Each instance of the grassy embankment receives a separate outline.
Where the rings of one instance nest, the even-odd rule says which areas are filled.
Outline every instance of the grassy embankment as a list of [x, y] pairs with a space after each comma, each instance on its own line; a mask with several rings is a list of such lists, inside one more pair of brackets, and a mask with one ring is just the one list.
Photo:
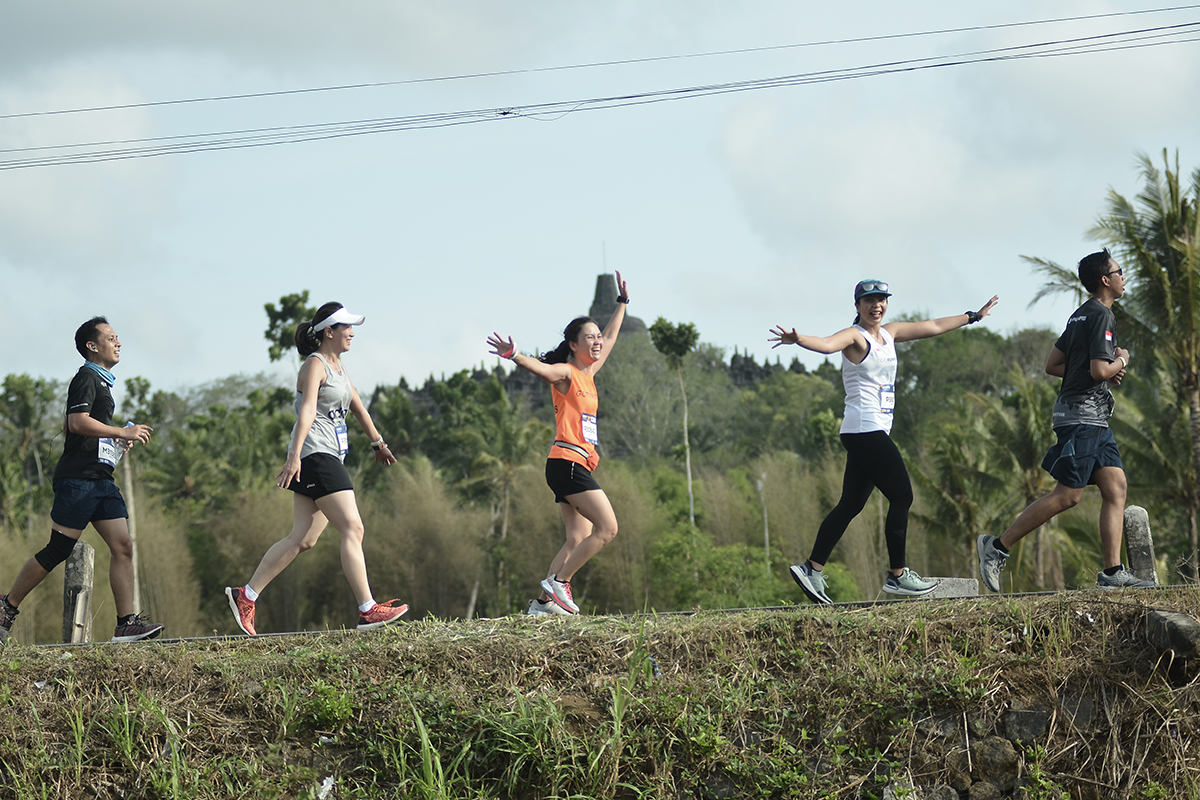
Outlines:
[[[1042, 707], [1052, 713], [1039, 740], [1017, 744], [1029, 797], [1159, 797], [1200, 798], [1200, 690], [1196, 665], [1160, 659], [1144, 642], [1144, 614], [1149, 607], [1192, 613], [1200, 606], [1200, 589], [1116, 593], [1082, 592], [1023, 598], [887, 603], [870, 607], [616, 618], [511, 618], [470, 622], [415, 621], [377, 632], [58, 648], [9, 646], [0, 651], [0, 795], [6, 798], [335, 798], [878, 797], [890, 781], [927, 786], [982, 778], [953, 753], [992, 733], [1008, 709]], [[1062, 697], [1093, 698], [1098, 713], [1083, 722], [1061, 712]]]

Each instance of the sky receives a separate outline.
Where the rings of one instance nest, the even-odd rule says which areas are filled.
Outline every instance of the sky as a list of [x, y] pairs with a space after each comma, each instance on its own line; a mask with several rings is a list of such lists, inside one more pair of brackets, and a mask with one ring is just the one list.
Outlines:
[[[1198, 22], [1200, 7], [1136, 14], [1165, 6], [1132, 2], [843, 2], [671, 0], [334, 4], [315, 0], [40, 2], [5, 4], [0, 13], [0, 286], [13, 343], [0, 354], [0, 375], [24, 373], [66, 381], [79, 365], [72, 332], [91, 315], [106, 314], [124, 344], [118, 378], [145, 377], [154, 388], [178, 391], [239, 373], [271, 372], [290, 385], [297, 361], [268, 362], [264, 304], [306, 289], [314, 305], [334, 299], [367, 318], [345, 359], [359, 391], [495, 363], [484, 342], [493, 330], [513, 337], [524, 352], [554, 347], [569, 319], [588, 310], [598, 274], [620, 270], [628, 282], [633, 316], [695, 323], [704, 342], [766, 358], [798, 356], [812, 368], [824, 358], [793, 347], [772, 352], [766, 336], [775, 323], [824, 336], [850, 324], [853, 283], [868, 276], [891, 282], [891, 314], [956, 315], [999, 293], [1000, 304], [984, 324], [1003, 335], [1028, 326], [1060, 328], [1075, 303], [1063, 295], [1028, 306], [1042, 283], [1020, 256], [1040, 256], [1069, 266], [1099, 247], [1087, 235], [1112, 189], [1131, 198], [1142, 185], [1134, 157], [1177, 150], [1185, 174], [1200, 166], [1200, 40], [1055, 57], [982, 62], [763, 88], [766, 79], [894, 63], [970, 61], [961, 54]], [[466, 124], [103, 162], [12, 168], [24, 158], [98, 150], [63, 146], [269, 128], [491, 110]], [[668, 101], [601, 108], [584, 100], [739, 83], [745, 91], [664, 93]], [[297, 90], [389, 83], [315, 93]]]

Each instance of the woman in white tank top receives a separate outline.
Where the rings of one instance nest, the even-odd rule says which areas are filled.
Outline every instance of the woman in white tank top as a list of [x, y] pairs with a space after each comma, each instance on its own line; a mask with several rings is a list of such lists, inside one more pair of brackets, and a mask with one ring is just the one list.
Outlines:
[[850, 522], [862, 510], [875, 487], [890, 501], [884, 530], [890, 566], [882, 591], [905, 596], [925, 596], [934, 590], [938, 583], [924, 579], [906, 565], [905, 550], [908, 514], [912, 501], [911, 483], [901, 455], [890, 437], [895, 401], [896, 343], [931, 337], [972, 324], [987, 316], [999, 298], [995, 295], [977, 311], [925, 321], [883, 323], [891, 294], [887, 282], [863, 279], [853, 289], [857, 314], [852, 326], [826, 337], [806, 336], [779, 326], [771, 330], [773, 345], [794, 344], [825, 355], [841, 352], [845, 407], [840, 439], [848, 454], [841, 498], [819, 529], [809, 560], [789, 568], [793, 578], [813, 602], [831, 603], [822, 569]]

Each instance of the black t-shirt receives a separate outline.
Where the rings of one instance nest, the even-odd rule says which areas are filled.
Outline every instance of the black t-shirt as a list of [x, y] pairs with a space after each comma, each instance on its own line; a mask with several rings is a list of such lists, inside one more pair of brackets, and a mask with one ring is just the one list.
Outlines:
[[1114, 401], [1107, 381], [1097, 381], [1091, 376], [1090, 364], [1093, 359], [1115, 362], [1115, 316], [1110, 309], [1092, 297], [1073, 313], [1055, 346], [1066, 355], [1066, 366], [1060, 391], [1052, 412], [1053, 428], [1079, 424], [1107, 427], [1107, 420], [1113, 415]]
[[[67, 478], [102, 479], [112, 480], [114, 462], [113, 455], [114, 447], [120, 447], [119, 443], [111, 439], [99, 439], [71, 433], [68, 429], [65, 434], [64, 452], [55, 469], [54, 479]], [[96, 371], [84, 365], [69, 383], [66, 414], [85, 413], [103, 424], [110, 425], [115, 407], [109, 387]]]

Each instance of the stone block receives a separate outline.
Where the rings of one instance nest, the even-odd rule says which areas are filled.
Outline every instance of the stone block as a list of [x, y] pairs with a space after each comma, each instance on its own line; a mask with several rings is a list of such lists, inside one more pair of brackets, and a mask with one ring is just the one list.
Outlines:
[[926, 579], [939, 581], [939, 585], [926, 597], [935, 598], [975, 597], [979, 595], [979, 581], [973, 578], [943, 577], [932, 577]]
[[1009, 741], [1030, 743], [1045, 735], [1050, 719], [1050, 713], [1045, 709], [1038, 706], [1026, 709], [1014, 709], [1003, 714], [1001, 720], [1005, 736]]
[[1146, 619], [1146, 634], [1151, 646], [1162, 652], [1173, 650], [1178, 658], [1193, 658], [1200, 654], [1200, 622], [1186, 614], [1157, 610], [1148, 612]]
[[1129, 506], [1124, 510], [1123, 531], [1126, 549], [1129, 560], [1129, 569], [1140, 579], [1154, 582], [1157, 586], [1157, 571], [1153, 544], [1147, 510], [1139, 506]]

